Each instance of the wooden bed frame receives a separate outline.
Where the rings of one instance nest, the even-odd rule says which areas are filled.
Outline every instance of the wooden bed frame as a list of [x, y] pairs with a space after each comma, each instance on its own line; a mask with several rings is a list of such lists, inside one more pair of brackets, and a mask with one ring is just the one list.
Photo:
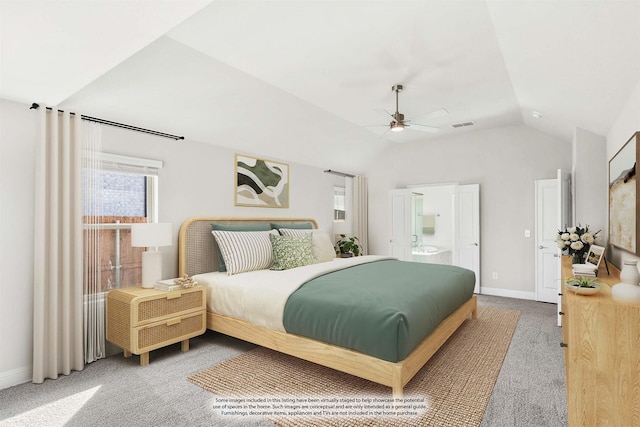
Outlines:
[[[353, 375], [391, 387], [394, 399], [402, 397], [403, 388], [469, 316], [477, 320], [477, 298], [474, 294], [470, 299], [448, 317], [403, 360], [395, 363], [383, 360], [354, 351], [308, 338], [255, 326], [245, 321], [207, 311], [207, 328], [243, 340]], [[184, 222], [179, 232], [179, 276], [186, 274], [192, 275], [218, 270], [217, 256], [210, 225], [212, 222], [226, 224], [254, 224], [274, 222], [296, 224], [310, 222], [317, 228], [316, 220], [307, 218], [239, 218], [195, 217]]]

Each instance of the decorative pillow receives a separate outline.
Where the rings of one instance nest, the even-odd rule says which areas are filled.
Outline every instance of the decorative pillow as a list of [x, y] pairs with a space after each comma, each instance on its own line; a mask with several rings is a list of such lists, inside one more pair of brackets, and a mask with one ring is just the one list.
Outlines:
[[278, 229], [280, 235], [284, 236], [295, 237], [300, 237], [308, 234], [312, 234], [314, 230], [310, 229], [297, 229], [285, 228], [282, 228]]
[[218, 243], [220, 251], [225, 262], [227, 275], [230, 275], [269, 268], [273, 262], [271, 243], [268, 237], [277, 231], [274, 230], [268, 231], [239, 231], [239, 232], [219, 230], [212, 230], [212, 233]]
[[313, 229], [313, 225], [310, 221], [305, 223], [270, 223], [271, 229], [279, 230], [283, 228], [292, 229], [305, 229], [309, 230]]
[[[211, 226], [212, 230], [237, 231], [271, 231], [271, 227], [268, 223], [258, 224], [238, 224], [230, 225], [226, 224], [212, 223]], [[216, 239], [215, 244], [216, 251], [218, 259], [219, 268], [218, 272], [226, 272], [226, 266]]]
[[312, 233], [306, 233], [305, 235], [296, 237], [290, 236], [281, 236], [274, 234], [269, 235], [271, 242], [274, 261], [271, 270], [284, 270], [307, 265], [314, 264], [315, 260], [312, 254]]
[[327, 232], [317, 232], [319, 231], [313, 233], [312, 244], [312, 253], [317, 262], [326, 262], [331, 261], [336, 258], [336, 253], [330, 237]]
[[328, 234], [325, 232], [318, 230], [294, 229], [282, 228], [278, 230], [283, 236], [302, 236], [313, 233], [312, 242], [312, 254], [317, 263], [330, 261], [336, 258], [335, 249]]

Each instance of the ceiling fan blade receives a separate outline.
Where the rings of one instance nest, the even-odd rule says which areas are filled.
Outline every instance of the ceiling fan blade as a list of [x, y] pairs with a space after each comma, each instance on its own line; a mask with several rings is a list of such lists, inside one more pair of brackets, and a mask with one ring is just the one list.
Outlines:
[[396, 120], [393, 114], [389, 112], [385, 109], [376, 109], [373, 111], [375, 111], [383, 115], [388, 119], [390, 117], [393, 121], [397, 121]]
[[365, 125], [361, 127], [367, 128], [384, 127], [390, 128], [389, 127], [391, 126], [388, 124], [379, 124], [375, 125]]
[[378, 136], [378, 138], [382, 138], [386, 136], [385, 135], [390, 132], [390, 128], [388, 127], [383, 133]]
[[412, 116], [413, 119], [418, 118], [422, 120], [431, 119], [447, 116], [449, 114], [447, 110], [443, 108], [425, 114], [416, 116]]
[[412, 130], [416, 130], [418, 131], [434, 133], [438, 132], [441, 129], [437, 127], [423, 125], [415, 124], [411, 124], [406, 126], [408, 128]]

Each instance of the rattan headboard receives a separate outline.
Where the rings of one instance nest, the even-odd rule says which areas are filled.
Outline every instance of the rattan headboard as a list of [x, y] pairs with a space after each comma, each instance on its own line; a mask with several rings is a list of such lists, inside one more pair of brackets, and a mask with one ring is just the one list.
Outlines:
[[214, 238], [211, 232], [211, 223], [228, 224], [255, 224], [276, 222], [280, 224], [294, 224], [298, 223], [311, 222], [314, 228], [318, 228], [316, 220], [309, 218], [256, 218], [202, 217], [194, 217], [186, 220], [181, 226], [179, 234], [179, 274], [181, 278], [185, 274], [190, 275], [218, 271], [218, 259], [214, 242]]

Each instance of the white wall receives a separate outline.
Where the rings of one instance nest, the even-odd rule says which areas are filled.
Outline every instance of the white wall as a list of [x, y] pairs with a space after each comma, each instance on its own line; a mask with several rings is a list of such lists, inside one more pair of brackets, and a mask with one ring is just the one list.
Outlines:
[[[241, 207], [234, 206], [234, 151], [208, 144], [191, 141], [175, 141], [111, 127], [104, 127], [103, 136], [104, 151], [165, 161], [159, 173], [159, 221], [173, 223], [174, 245], [162, 248], [164, 277], [177, 276], [177, 238], [181, 222], [192, 216], [277, 217], [311, 217], [317, 220], [321, 229], [331, 232], [333, 213], [333, 188], [336, 178], [317, 168], [290, 163], [290, 207], [286, 209]], [[31, 380], [32, 341], [34, 177], [35, 115], [26, 105], [0, 99], [0, 163], [0, 340], [9, 351], [0, 352], [0, 388]]]
[[603, 206], [607, 205], [608, 171], [606, 160], [606, 138], [577, 127], [574, 132], [573, 149], [573, 173], [572, 177], [573, 199], [573, 214], [575, 224], [565, 224], [569, 226], [578, 225], [589, 225], [589, 229], [594, 232], [600, 230], [597, 236], [597, 243], [606, 243], [607, 214]]
[[132, 132], [112, 127], [103, 127], [103, 150], [120, 154], [150, 158], [164, 161], [164, 166], [159, 172], [159, 221], [173, 223], [174, 242], [173, 246], [160, 249], [163, 253], [163, 272], [165, 277], [174, 277], [177, 273], [177, 259], [178, 253], [177, 238], [180, 225], [188, 218], [194, 216], [273, 217], [311, 217], [317, 220], [320, 228], [331, 232], [333, 217], [333, 187], [335, 180], [334, 176], [324, 173], [322, 169], [290, 163], [290, 208], [262, 208], [234, 206], [234, 184], [235, 180], [234, 159], [235, 151], [209, 144], [190, 141], [175, 141]]
[[[634, 90], [630, 93], [630, 97], [607, 135], [606, 148], [606, 159], [608, 168], [608, 161], [616, 154], [635, 132], [640, 131], [640, 79]], [[616, 249], [609, 245], [607, 248], [606, 258], [618, 267], [622, 266], [623, 261], [629, 259], [640, 260], [638, 257], [628, 252]], [[606, 218], [608, 218], [608, 202], [603, 207], [605, 211]], [[608, 185], [605, 194], [605, 200], [608, 200]], [[639, 213], [636, 213], [636, 220], [639, 220]]]
[[[555, 178], [558, 167], [570, 171], [572, 154], [570, 141], [562, 141], [525, 126], [516, 126], [475, 131], [457, 136], [394, 146], [384, 153], [368, 170], [369, 186], [369, 237], [371, 253], [386, 254], [389, 227], [388, 220], [388, 190], [415, 184], [458, 182], [462, 184], [480, 183], [481, 259], [481, 275], [480, 282], [484, 292], [526, 298], [533, 298], [535, 288], [534, 277], [534, 238], [524, 238], [524, 229], [534, 230], [534, 181], [538, 179]], [[492, 279], [492, 272], [498, 272], [498, 280]]]
[[3, 351], [0, 351], [0, 388], [19, 383], [31, 378], [33, 311], [33, 265], [35, 166], [36, 114], [28, 109], [27, 105], [0, 100], [0, 340], [3, 344]]

